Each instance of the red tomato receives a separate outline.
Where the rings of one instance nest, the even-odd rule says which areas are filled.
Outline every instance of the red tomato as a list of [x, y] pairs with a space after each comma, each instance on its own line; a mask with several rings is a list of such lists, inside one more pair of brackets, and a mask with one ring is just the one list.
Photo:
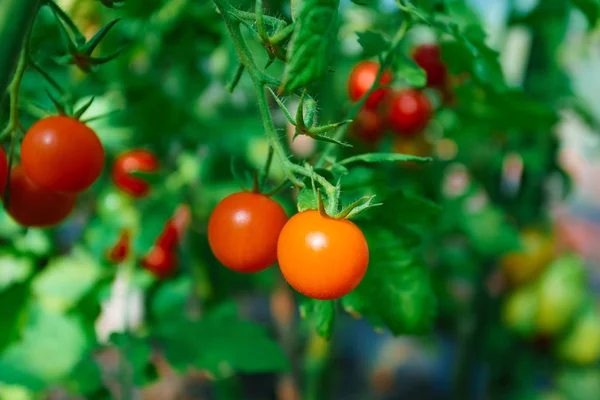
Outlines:
[[369, 251], [367, 242], [361, 230], [353, 222], [346, 220], [337, 220], [322, 216], [316, 211], [311, 210], [300, 213], [291, 218], [282, 230], [278, 243], [278, 260], [283, 275], [289, 284], [297, 291], [311, 298], [326, 300], [339, 298], [351, 292], [362, 280], [366, 272], [369, 260]]
[[177, 267], [178, 261], [177, 252], [174, 250], [154, 245], [150, 251], [141, 261], [142, 266], [147, 270], [154, 274], [158, 279], [164, 279], [173, 274]]
[[351, 126], [352, 133], [366, 143], [376, 143], [381, 139], [385, 131], [385, 125], [383, 120], [377, 111], [366, 108], [362, 108], [358, 113]]
[[10, 178], [10, 195], [9, 206], [7, 211], [15, 221], [24, 226], [31, 227], [50, 227], [58, 224], [68, 217], [74, 207], [76, 199], [76, 195], [70, 194], [63, 194], [47, 190], [40, 187], [25, 175], [24, 169], [21, 165], [17, 165], [12, 170]]
[[7, 156], [3, 148], [1, 146], [0, 149], [0, 194], [3, 193], [7, 182], [8, 176], [8, 161]]
[[250, 273], [261, 271], [274, 264], [277, 258], [277, 241], [280, 233], [287, 220], [287, 216], [283, 208], [274, 200], [262, 194], [247, 192], [240, 192], [229, 196], [222, 200], [215, 208], [210, 217], [208, 227], [208, 238], [210, 246], [215, 256], [224, 266], [237, 272]]
[[[362, 61], [355, 65], [351, 72], [348, 81], [348, 91], [350, 99], [355, 102], [359, 101], [368, 91], [374, 85], [379, 68], [379, 64], [372, 61]], [[384, 99], [390, 91], [390, 87], [385, 87], [393, 81], [393, 77], [391, 72], [386, 70], [381, 77], [379, 85], [383, 87], [377, 89], [372, 92], [365, 103], [365, 107], [370, 108], [376, 108]]]
[[413, 52], [412, 57], [417, 64], [426, 72], [427, 78], [427, 86], [432, 87], [443, 87], [445, 83], [447, 75], [447, 70], [441, 58], [441, 50], [439, 45], [435, 44], [424, 44], [415, 48]]
[[90, 187], [101, 174], [104, 163], [104, 149], [96, 133], [82, 122], [65, 116], [52, 116], [37, 121], [26, 133], [22, 143], [21, 152], [21, 162], [28, 177], [39, 186], [46, 189], [59, 192], [75, 193], [83, 191]]
[[130, 253], [131, 241], [131, 235], [128, 229], [123, 229], [120, 234], [118, 239], [114, 246], [107, 251], [106, 257], [108, 261], [114, 264], [119, 264], [126, 260]]
[[167, 221], [162, 231], [156, 241], [156, 245], [168, 249], [175, 249], [183, 237], [191, 219], [191, 212], [188, 205], [179, 205], [172, 218]]
[[133, 176], [131, 172], [141, 172], [152, 173], [157, 172], [160, 166], [157, 157], [150, 151], [142, 149], [136, 149], [127, 152], [119, 156], [114, 163], [112, 173], [112, 178], [116, 186], [133, 197], [139, 198], [148, 195], [151, 186], [141, 178]]
[[388, 124], [393, 131], [403, 136], [414, 136], [423, 130], [427, 125], [432, 115], [433, 107], [427, 95], [419, 91], [411, 89], [407, 89], [394, 94], [391, 98], [388, 105], [387, 116]]

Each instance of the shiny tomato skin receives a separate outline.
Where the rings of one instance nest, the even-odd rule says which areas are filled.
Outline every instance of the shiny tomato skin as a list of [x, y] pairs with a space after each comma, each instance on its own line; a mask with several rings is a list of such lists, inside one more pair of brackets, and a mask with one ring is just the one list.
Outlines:
[[66, 194], [54, 192], [41, 188], [25, 175], [25, 171], [21, 165], [17, 165], [12, 170], [10, 178], [10, 193], [9, 206], [7, 210], [8, 214], [18, 223], [23, 226], [44, 228], [53, 226], [58, 224], [68, 217], [75, 205], [76, 195], [72, 194]]
[[416, 47], [413, 52], [412, 57], [415, 62], [426, 72], [427, 78], [427, 86], [440, 88], [444, 86], [447, 78], [447, 69], [441, 58], [441, 50], [439, 44], [424, 44]]
[[155, 154], [150, 151], [143, 149], [134, 149], [120, 155], [114, 162], [112, 172], [112, 178], [115, 185], [121, 190], [135, 198], [139, 198], [147, 196], [151, 186], [141, 178], [132, 175], [133, 172], [140, 172], [153, 173], [158, 171], [160, 167], [160, 163]]
[[277, 256], [277, 241], [280, 233], [287, 220], [287, 216], [283, 208], [274, 200], [262, 194], [247, 192], [240, 192], [231, 195], [222, 200], [215, 208], [210, 217], [208, 227], [208, 238], [210, 246], [216, 258], [226, 267], [237, 272], [246, 273], [258, 272], [267, 268], [276, 262]]
[[23, 140], [21, 150], [21, 162], [28, 177], [40, 187], [57, 192], [74, 193], [82, 192], [91, 186], [101, 174], [104, 164], [104, 150], [102, 144], [94, 131], [82, 122], [66, 116], [50, 116], [37, 121], [26, 133]]
[[1, 146], [0, 148], [0, 194], [4, 192], [8, 178], [8, 161], [7, 156], [3, 148]]
[[385, 122], [378, 112], [374, 110], [366, 108], [362, 108], [358, 113], [351, 125], [351, 132], [363, 142], [373, 144], [378, 142], [383, 136], [385, 132]]
[[149, 253], [141, 260], [141, 265], [150, 272], [160, 279], [165, 279], [174, 274], [178, 265], [178, 258], [176, 250], [156, 245], [151, 248]]
[[353, 222], [346, 220], [336, 220], [332, 218], [322, 216], [316, 211], [311, 210], [299, 213], [292, 217], [285, 226], [281, 233], [278, 243], [278, 260], [281, 271], [286, 280], [294, 289], [303, 294], [314, 299], [327, 300], [339, 298], [351, 292], [362, 280], [366, 272], [369, 260], [369, 251], [367, 242], [361, 230]]
[[389, 102], [387, 112], [387, 119], [389, 127], [398, 135], [411, 137], [423, 131], [430, 121], [433, 111], [433, 107], [429, 99], [426, 94], [416, 90], [408, 89], [393, 94]]
[[[348, 79], [348, 92], [350, 99], [354, 102], [359, 101], [368, 91], [374, 83], [380, 66], [377, 62], [369, 61], [361, 61], [354, 66]], [[364, 107], [373, 109], [378, 107], [390, 92], [392, 90], [388, 86], [393, 80], [393, 74], [387, 69], [382, 75], [379, 84], [381, 87], [373, 91], [365, 102]]]

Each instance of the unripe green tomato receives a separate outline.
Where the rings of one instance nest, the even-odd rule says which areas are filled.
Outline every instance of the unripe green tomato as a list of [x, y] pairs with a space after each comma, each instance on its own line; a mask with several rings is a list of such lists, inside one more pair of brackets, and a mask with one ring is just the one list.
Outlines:
[[581, 365], [588, 365], [596, 363], [600, 360], [600, 316], [594, 307], [589, 307], [579, 317], [575, 322], [573, 329], [560, 342], [558, 346], [558, 353], [564, 360]]
[[535, 332], [535, 319], [538, 306], [537, 288], [531, 285], [521, 287], [510, 293], [503, 304], [502, 315], [504, 324], [512, 330], [522, 336], [527, 337], [532, 337]]
[[538, 287], [538, 294], [539, 304], [536, 316], [537, 333], [553, 335], [558, 333], [565, 328], [574, 317], [576, 313], [582, 305], [585, 281], [585, 271], [582, 261], [574, 255], [565, 255], [550, 264], [540, 279]]

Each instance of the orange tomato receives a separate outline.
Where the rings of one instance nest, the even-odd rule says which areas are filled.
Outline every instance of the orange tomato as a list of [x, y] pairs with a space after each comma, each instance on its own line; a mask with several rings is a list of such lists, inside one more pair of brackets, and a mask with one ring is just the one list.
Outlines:
[[369, 252], [367, 242], [361, 230], [353, 222], [346, 220], [338, 220], [322, 216], [316, 211], [311, 210], [297, 214], [289, 220], [281, 232], [278, 243], [277, 251], [280, 268], [287, 282], [297, 291], [309, 297], [324, 300], [339, 298], [351, 292], [362, 280], [366, 272], [369, 260]]

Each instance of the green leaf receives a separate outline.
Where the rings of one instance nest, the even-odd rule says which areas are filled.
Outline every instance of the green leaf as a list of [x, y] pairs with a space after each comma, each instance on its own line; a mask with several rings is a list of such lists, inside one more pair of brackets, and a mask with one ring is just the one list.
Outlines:
[[415, 162], [422, 163], [431, 162], [433, 158], [427, 157], [421, 157], [403, 154], [391, 153], [366, 153], [347, 158], [342, 160], [337, 163], [339, 165], [344, 165], [344, 166], [355, 163], [370, 163], [393, 162]]
[[27, 304], [30, 294], [30, 287], [29, 282], [21, 284], [16, 284], [5, 290], [0, 293], [0, 310], [2, 310], [2, 318], [0, 318], [0, 352], [13, 340], [18, 336], [18, 327], [17, 325]]
[[570, 0], [573, 6], [577, 8], [584, 14], [588, 21], [590, 29], [595, 27], [600, 17], [600, 0]]
[[257, 373], [279, 371], [285, 371], [289, 369], [289, 363], [284, 353], [277, 343], [269, 337], [262, 327], [254, 323], [222, 315], [213, 316], [209, 313], [200, 321], [183, 321], [162, 326], [158, 335], [162, 340], [166, 356], [172, 365], [181, 370], [185, 370], [191, 365], [200, 369], [206, 369], [218, 375], [227, 375], [232, 371], [237, 371], [249, 373]]
[[161, 319], [167, 319], [181, 316], [181, 312], [188, 300], [190, 294], [192, 290], [191, 281], [187, 279], [180, 278], [175, 280], [170, 280], [160, 287], [153, 299], [152, 306], [152, 310], [155, 317]]
[[367, 31], [363, 32], [357, 32], [358, 40], [363, 49], [363, 58], [369, 58], [381, 54], [389, 48], [389, 43], [380, 33], [376, 33], [371, 31]]
[[394, 61], [395, 76], [401, 77], [403, 79], [411, 86], [419, 88], [426, 86], [427, 78], [426, 72], [417, 65], [413, 59], [406, 56], [402, 54], [395, 58]]
[[8, 347], [0, 359], [0, 363], [6, 363], [10, 365], [19, 365], [22, 371], [51, 385], [67, 377], [86, 352], [88, 346], [85, 335], [78, 321], [72, 317], [48, 311], [38, 307], [34, 307], [29, 314], [30, 318], [22, 334], [21, 340]]
[[21, 386], [34, 391], [38, 391], [43, 389], [45, 385], [44, 381], [24, 370], [20, 364], [12, 364], [0, 359], [0, 384]]
[[462, 219], [463, 227], [474, 248], [481, 254], [485, 256], [489, 256], [500, 255], [506, 252], [519, 248], [519, 234], [515, 227], [507, 221], [505, 216], [500, 210], [490, 206], [486, 206], [481, 211], [474, 213], [465, 213]]
[[127, 362], [130, 366], [133, 373], [133, 383], [137, 385], [143, 385], [148, 381], [144, 374], [144, 372], [150, 361], [152, 350], [147, 339], [136, 337], [128, 333], [113, 333], [110, 337], [110, 342], [115, 345], [121, 355]]
[[398, 191], [388, 193], [381, 192], [381, 198], [383, 205], [372, 211], [373, 215], [373, 220], [382, 222], [386, 224], [394, 224], [394, 226], [401, 224], [427, 223], [432, 221], [440, 215], [442, 208], [437, 204], [427, 199], [408, 192]]
[[295, 28], [288, 48], [287, 57], [288, 61], [285, 68], [279, 93], [288, 93], [294, 90], [305, 86], [320, 78], [327, 71], [330, 41], [335, 35], [337, 28], [337, 11], [339, 4], [339, 0], [304, 0], [298, 17], [295, 24]]
[[39, 300], [46, 308], [58, 311], [65, 311], [72, 307], [90, 291], [101, 276], [101, 267], [91, 255], [80, 248], [74, 250], [70, 256], [65, 256], [53, 259], [40, 274], [35, 277], [32, 284], [32, 290]]
[[300, 312], [303, 318], [310, 320], [316, 331], [320, 336], [326, 339], [330, 339], [332, 335], [335, 322], [336, 311], [335, 310], [335, 302], [330, 300], [327, 301], [317, 300], [309, 298], [305, 298], [300, 306]]
[[19, 256], [6, 252], [0, 253], [0, 293], [9, 288], [14, 284], [23, 282], [30, 276], [33, 271], [33, 259], [27, 257]]
[[62, 384], [72, 393], [83, 394], [83, 395], [95, 392], [100, 389], [103, 385], [100, 368], [94, 360], [92, 352], [87, 354], [84, 358], [82, 358], [69, 375], [68, 380]]
[[364, 229], [369, 244], [370, 260], [368, 269], [364, 279], [355, 290], [342, 299], [344, 309], [354, 315], [362, 315], [366, 318], [376, 327], [387, 327], [394, 335], [409, 334], [420, 334], [428, 332], [431, 328], [436, 314], [436, 301], [427, 270], [413, 259], [412, 255], [398, 242], [393, 231], [380, 229], [368, 230]]

